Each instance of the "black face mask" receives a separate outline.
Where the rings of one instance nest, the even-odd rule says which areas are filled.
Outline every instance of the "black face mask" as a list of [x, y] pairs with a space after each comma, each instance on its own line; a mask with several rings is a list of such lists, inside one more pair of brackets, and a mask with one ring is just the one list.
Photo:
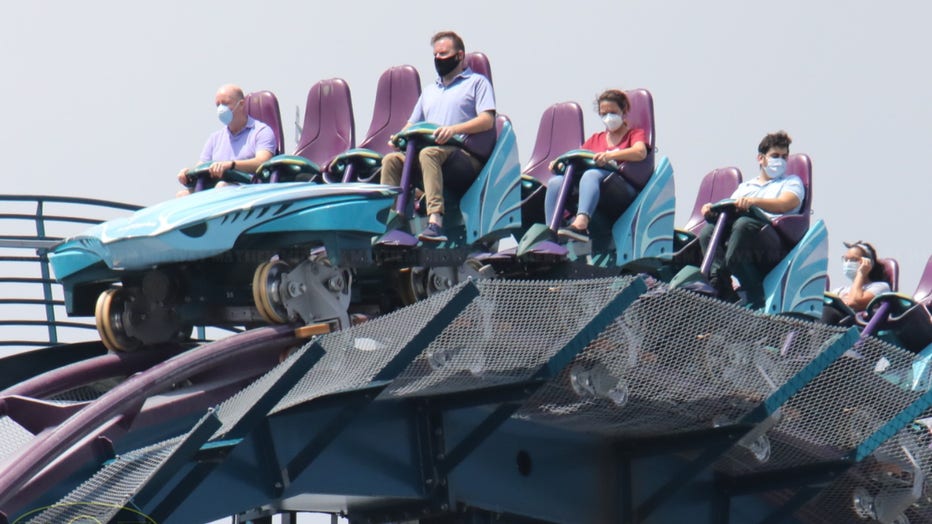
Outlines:
[[457, 57], [458, 53], [446, 58], [434, 58], [435, 68], [438, 74], [442, 77], [444, 77], [452, 71], [459, 65], [460, 61]]

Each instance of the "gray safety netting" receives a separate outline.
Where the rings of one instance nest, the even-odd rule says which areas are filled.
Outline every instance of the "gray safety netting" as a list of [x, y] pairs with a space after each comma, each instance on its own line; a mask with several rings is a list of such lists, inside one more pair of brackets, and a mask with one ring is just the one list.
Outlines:
[[34, 440], [34, 435], [12, 419], [3, 415], [0, 419], [0, 465], [2, 465], [11, 457], [16, 456]]
[[318, 342], [327, 353], [282, 399], [271, 412], [275, 413], [290, 407], [332, 393], [349, 390], [365, 386], [405, 348], [450, 301], [466, 284], [461, 284], [429, 299], [351, 328], [321, 337]]
[[543, 386], [519, 411], [518, 416], [537, 422], [590, 432], [621, 437], [645, 436], [701, 429], [738, 421], [798, 372], [840, 335], [842, 330], [795, 319], [766, 316], [686, 291], [655, 284], [653, 289], [639, 298], [589, 345], [556, 379]]
[[864, 341], [838, 359], [820, 374], [809, 382], [780, 408], [773, 428], [753, 441], [735, 447], [718, 465], [720, 470], [737, 473], [785, 468], [816, 462], [835, 460], [845, 457], [888, 421], [897, 415], [925, 391], [910, 388], [913, 354], [876, 339], [871, 338]]
[[[530, 421], [615, 438], [641, 437], [705, 429], [739, 422], [843, 335], [845, 330], [802, 320], [764, 315], [655, 283], [592, 340], [558, 376], [538, 389], [514, 416]], [[480, 293], [433, 338], [382, 394], [391, 397], [415, 397], [467, 391], [529, 379], [632, 282], [629, 278], [541, 282], [491, 280], [474, 283]], [[766, 424], [767, 431], [738, 443], [714, 465], [720, 472], [735, 476], [843, 458], [925, 391], [911, 386], [912, 354], [875, 339], [868, 339], [835, 361], [788, 400]], [[330, 394], [367, 386], [462, 290], [462, 285], [414, 305], [354, 327], [316, 339], [326, 354], [276, 403], [272, 413]], [[926, 476], [932, 475], [932, 440], [928, 426], [911, 424], [820, 495], [818, 506], [852, 509], [852, 494], [857, 487], [874, 496], [907, 484], [915, 473], [904, 465], [907, 449]], [[122, 493], [134, 493], [168, 457], [179, 441], [175, 440], [121, 456], [76, 490], [85, 499], [123, 505]], [[223, 425], [211, 439], [225, 437], [262, 395], [310, 349], [310, 343], [290, 355], [287, 360], [219, 406], [215, 412]], [[909, 515], [928, 515], [929, 496], [925, 496]], [[812, 503], [804, 511], [812, 514]]]
[[830, 485], [798, 512], [799, 516], [815, 522], [854, 522], [860, 520], [873, 522], [885, 517], [901, 524], [908, 523], [932, 522], [932, 428], [932, 409], [925, 412], [882, 444], [870, 457], [859, 463]]
[[147, 482], [160, 464], [166, 460], [182, 441], [181, 436], [120, 455], [105, 465], [96, 473], [57, 503], [50, 506], [34, 516], [28, 516], [27, 524], [46, 524], [76, 522], [109, 522], [131, 501], [137, 490]]
[[[316, 340], [326, 351], [326, 355], [281, 399], [273, 411], [279, 411], [317, 397], [366, 385], [450, 300], [462, 285], [428, 300], [353, 328], [321, 337]], [[66, 506], [75, 501], [102, 503], [93, 516], [83, 512], [76, 515], [90, 515], [107, 523], [169, 458], [176, 447], [189, 436], [190, 432], [169, 441], [125, 454], [101, 469], [60, 502], [63, 508], [53, 508], [48, 511], [66, 511]], [[224, 438], [236, 425], [261, 396], [304, 356], [312, 343], [308, 343], [288, 356], [285, 361], [218, 406], [214, 412], [222, 424], [209, 440]], [[36, 520], [36, 522], [60, 522], [60, 520]], [[58, 514], [49, 514], [49, 518], [58, 518]]]
[[392, 397], [422, 396], [464, 391], [527, 380], [560, 350], [632, 281], [627, 278], [567, 281], [520, 281], [486, 280], [477, 283], [481, 295], [473, 300], [461, 314], [434, 339], [408, 368], [392, 384], [385, 393]]

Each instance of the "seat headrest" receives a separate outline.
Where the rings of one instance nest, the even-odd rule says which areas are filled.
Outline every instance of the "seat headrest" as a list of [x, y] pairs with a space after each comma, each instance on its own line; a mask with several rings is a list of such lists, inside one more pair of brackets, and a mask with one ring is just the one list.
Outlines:
[[884, 278], [890, 286], [892, 291], [896, 292], [898, 291], [899, 277], [899, 266], [898, 261], [892, 258], [884, 258], [878, 259], [877, 263], [883, 267]]
[[809, 215], [811, 210], [812, 194], [811, 175], [812, 177], [812, 163], [809, 156], [802, 153], [788, 155], [786, 173], [799, 176], [805, 188], [805, 197], [800, 210], [800, 214]]
[[322, 165], [338, 154], [354, 147], [355, 143], [354, 119], [350, 91], [344, 79], [334, 78], [315, 83], [309, 90], [306, 103], [304, 122], [296, 154]]
[[481, 52], [472, 52], [467, 54], [465, 59], [467, 66], [475, 72], [484, 75], [492, 84], [492, 76], [490, 64], [488, 56]]
[[275, 135], [277, 149], [273, 154], [277, 155], [284, 152], [284, 137], [279, 105], [277, 98], [271, 91], [264, 90], [251, 93], [246, 96], [246, 100], [247, 114], [251, 117], [264, 123], [272, 129]]
[[388, 141], [391, 135], [399, 131], [406, 125], [421, 92], [420, 78], [416, 69], [411, 65], [392, 66], [381, 75], [378, 83], [373, 114], [369, 129], [364, 140], [360, 143], [358, 147], [370, 149], [382, 154], [386, 154], [391, 151]]
[[583, 113], [581, 107], [576, 102], [565, 102], [552, 105], [545, 110], [541, 117], [538, 129], [536, 141], [532, 154], [522, 173], [532, 176], [543, 183], [547, 181], [552, 175], [549, 169], [549, 163], [560, 155], [568, 151], [579, 148], [584, 139]]
[[917, 302], [922, 303], [927, 307], [932, 308], [932, 255], [930, 255], [922, 274], [914, 296], [914, 298]]
[[736, 167], [726, 167], [716, 169], [706, 174], [703, 178], [689, 220], [683, 228], [697, 235], [706, 222], [701, 212], [702, 206], [706, 203], [714, 203], [723, 199], [729, 198], [734, 191], [743, 180], [742, 172]]

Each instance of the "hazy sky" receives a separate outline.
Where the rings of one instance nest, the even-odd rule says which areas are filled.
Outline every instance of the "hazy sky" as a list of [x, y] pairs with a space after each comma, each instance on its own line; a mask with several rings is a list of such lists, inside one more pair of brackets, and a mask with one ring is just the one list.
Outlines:
[[930, 167], [924, 162], [932, 137], [928, 52], [932, 49], [932, 3], [920, 1], [779, 2], [678, 0], [537, 2], [475, 0], [461, 3], [417, 1], [398, 2], [166, 1], [34, 1], [5, 3], [0, 32], [0, 100], [4, 100], [5, 123], [0, 130], [7, 184], [3, 192], [74, 195], [150, 204], [170, 198], [178, 188], [175, 175], [180, 168], [194, 163], [207, 135], [219, 127], [212, 99], [218, 85], [234, 81], [249, 91], [269, 88], [280, 97], [289, 151], [294, 149], [294, 114], [313, 82], [342, 76], [351, 87], [359, 136], [368, 129], [377, 78], [389, 66], [408, 63], [420, 69], [422, 83], [434, 80], [428, 37], [437, 30], [454, 29], [463, 36], [468, 50], [482, 50], [490, 56], [499, 110], [514, 121], [522, 164], [529, 158], [541, 112], [556, 101], [576, 100], [586, 109], [587, 135], [601, 128], [590, 102], [602, 89], [646, 87], [654, 94], [658, 152], [670, 158], [675, 171], [678, 225], [691, 210], [700, 178], [713, 168], [736, 164], [748, 178], [756, 174], [756, 145], [765, 133], [784, 128], [795, 139], [791, 150], [812, 155], [815, 219], [825, 219], [830, 237], [830, 277], [839, 284], [843, 239], [874, 241], [881, 256], [896, 257], [902, 265], [901, 289], [911, 295], [932, 248], [929, 231]]
[[575, 99], [586, 109], [587, 134], [600, 129], [591, 101], [601, 89], [647, 87], [654, 95], [659, 153], [670, 158], [676, 174], [678, 223], [682, 224], [692, 207], [700, 177], [716, 167], [735, 165], [754, 177], [756, 145], [769, 130], [786, 129], [794, 139], [792, 151], [809, 153], [814, 160], [814, 216], [825, 220], [830, 234], [830, 276], [839, 283], [843, 240], [873, 240], [882, 256], [896, 257], [902, 266], [901, 289], [911, 294], [932, 248], [927, 226], [930, 186], [924, 154], [932, 140], [930, 80], [925, 53], [932, 49], [932, 34], [927, 27], [932, 10], [929, 2], [819, 2], [795, 0], [784, 2], [721, 1], [517, 2], [478, 0], [458, 5], [438, 2], [195, 2], [171, 0], [156, 3], [38, 1], [9, 3], [3, 17], [0, 95], [6, 103], [6, 124], [1, 129], [9, 192], [83, 195], [150, 205], [175, 194], [177, 169], [195, 163], [206, 136], [218, 127], [213, 104], [215, 89], [224, 82], [240, 83], [247, 91], [269, 89], [279, 95], [289, 151], [294, 149], [294, 107], [303, 106], [308, 88], [322, 78], [343, 77], [351, 87], [359, 135], [368, 129], [377, 78], [387, 67], [408, 62], [418, 68], [425, 83], [434, 79], [428, 37], [437, 30], [453, 28], [463, 36], [468, 50], [482, 50], [490, 56], [499, 110], [511, 117], [517, 133], [522, 164], [529, 158], [541, 112], [552, 103]]

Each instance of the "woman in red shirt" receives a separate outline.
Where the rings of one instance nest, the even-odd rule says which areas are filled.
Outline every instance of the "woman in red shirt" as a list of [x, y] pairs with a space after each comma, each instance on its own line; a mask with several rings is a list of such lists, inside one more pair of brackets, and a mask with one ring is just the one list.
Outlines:
[[[621, 90], [611, 89], [600, 94], [596, 101], [599, 114], [607, 130], [595, 133], [581, 146], [585, 149], [595, 152], [594, 162], [600, 167], [586, 170], [579, 179], [579, 200], [577, 213], [568, 227], [559, 229], [558, 236], [584, 242], [588, 241], [588, 228], [591, 215], [594, 211], [599, 199], [601, 182], [614, 170], [606, 164], [612, 161], [617, 163], [643, 160], [647, 157], [646, 132], [642, 129], [629, 127], [625, 117], [630, 109], [630, 103], [625, 93]], [[563, 175], [555, 175], [548, 181], [545, 202], [545, 219], [549, 222], [554, 213], [559, 193], [564, 179]], [[549, 169], [555, 168], [552, 162]]]

